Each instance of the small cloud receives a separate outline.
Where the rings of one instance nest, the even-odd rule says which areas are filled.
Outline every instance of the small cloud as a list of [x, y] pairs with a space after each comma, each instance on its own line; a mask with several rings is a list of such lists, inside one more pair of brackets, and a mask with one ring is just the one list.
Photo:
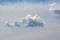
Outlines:
[[20, 22], [14, 21], [10, 22], [6, 22], [6, 26], [12, 27], [16, 27], [14, 26], [19, 27], [20, 27]]
[[18, 21], [6, 22], [6, 25], [10, 27], [19, 27], [25, 25], [23, 26], [30, 27], [43, 27], [44, 25], [44, 21], [43, 23], [41, 19], [38, 15], [32, 16], [33, 15], [28, 15], [25, 17], [20, 19], [20, 21]]
[[44, 26], [44, 24], [38, 15], [33, 16], [31, 15], [27, 15], [26, 17], [21, 19], [21, 22], [25, 24], [26, 26], [31, 27], [40, 27]]
[[54, 12], [54, 15], [59, 16], [60, 16], [60, 6], [55, 3], [53, 3], [48, 6], [50, 7], [49, 10], [50, 11]]

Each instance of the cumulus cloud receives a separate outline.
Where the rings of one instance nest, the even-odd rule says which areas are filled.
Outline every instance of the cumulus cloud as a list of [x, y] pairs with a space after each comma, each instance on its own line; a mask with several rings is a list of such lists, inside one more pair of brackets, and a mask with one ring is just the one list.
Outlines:
[[27, 15], [26, 17], [21, 19], [20, 22], [24, 23], [26, 26], [31, 27], [43, 26], [44, 26], [44, 24], [41, 19], [38, 15], [33, 16], [31, 15]]
[[44, 23], [38, 15], [32, 16], [33, 15], [28, 15], [25, 17], [20, 19], [20, 21], [18, 21], [6, 22], [6, 25], [10, 27], [16, 27], [14, 26], [19, 27], [21, 26], [19, 25], [25, 25], [27, 27], [40, 27], [44, 26]]
[[60, 17], [60, 6], [55, 3], [53, 3], [48, 6], [50, 7], [49, 10], [50, 11], [54, 12], [57, 17], [59, 15]]

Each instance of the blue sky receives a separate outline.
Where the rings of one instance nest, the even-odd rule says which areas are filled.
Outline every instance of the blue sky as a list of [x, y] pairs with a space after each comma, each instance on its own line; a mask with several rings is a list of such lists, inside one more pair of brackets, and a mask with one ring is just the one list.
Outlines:
[[55, 1], [57, 0], [0, 0], [0, 40], [60, 40], [60, 5], [59, 0]]
[[55, 1], [57, 0], [0, 0], [0, 4], [4, 3], [2, 4], [7, 3], [14, 3], [21, 2], [19, 3], [24, 2], [36, 3], [42, 3], [40, 2], [46, 3], [54, 1], [54, 2], [58, 2], [60, 0]]

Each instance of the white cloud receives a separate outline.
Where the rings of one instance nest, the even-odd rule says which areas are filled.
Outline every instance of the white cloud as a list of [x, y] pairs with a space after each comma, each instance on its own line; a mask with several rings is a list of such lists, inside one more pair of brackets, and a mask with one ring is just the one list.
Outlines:
[[54, 15], [59, 16], [60, 16], [60, 5], [55, 4], [57, 3], [53, 3], [48, 6], [50, 7], [49, 10], [50, 11], [54, 12]]
[[33, 27], [39, 26], [43, 26], [44, 24], [38, 15], [33, 16], [31, 15], [27, 15], [26, 17], [21, 19], [20, 22], [24, 23], [26, 26]]
[[41, 26], [39, 27], [44, 26], [44, 24], [38, 15], [32, 16], [33, 15], [28, 15], [25, 17], [20, 19], [20, 21], [18, 21], [6, 22], [6, 25], [10, 27], [15, 27], [13, 26], [20, 27], [21, 24], [29, 27], [34, 27]]

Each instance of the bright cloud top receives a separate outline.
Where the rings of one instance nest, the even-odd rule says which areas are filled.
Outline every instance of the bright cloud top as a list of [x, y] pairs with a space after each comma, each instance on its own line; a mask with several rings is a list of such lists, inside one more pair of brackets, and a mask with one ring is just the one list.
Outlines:
[[38, 15], [32, 16], [33, 15], [28, 15], [25, 17], [20, 19], [20, 21], [16, 21], [9, 23], [9, 22], [5, 24], [8, 26], [15, 26], [20, 27], [21, 24], [21, 26], [24, 25], [27, 27], [40, 27], [44, 26], [44, 23]]
[[60, 6], [55, 3], [53, 3], [49, 5], [50, 9], [49, 7], [49, 11], [53, 11], [55, 14], [56, 15], [60, 15]]

